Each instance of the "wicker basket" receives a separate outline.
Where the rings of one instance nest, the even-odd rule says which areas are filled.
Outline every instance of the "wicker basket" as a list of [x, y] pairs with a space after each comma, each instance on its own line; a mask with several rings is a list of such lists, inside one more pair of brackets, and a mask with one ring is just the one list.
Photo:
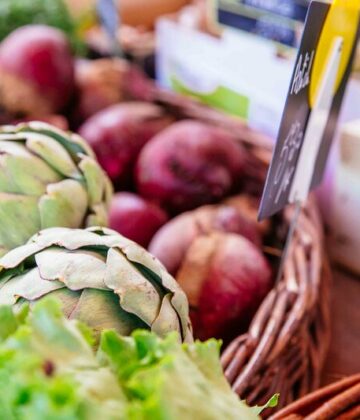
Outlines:
[[[263, 404], [275, 393], [281, 393], [278, 409], [287, 405], [319, 387], [321, 374], [330, 339], [329, 303], [330, 299], [330, 273], [324, 252], [322, 223], [314, 199], [310, 199], [300, 217], [290, 254], [281, 281], [269, 294], [259, 309], [248, 332], [234, 340], [225, 350], [222, 356], [222, 363], [227, 378], [238, 395], [252, 404]], [[152, 100], [163, 105], [179, 118], [196, 118], [224, 128], [232, 132], [244, 145], [247, 151], [247, 173], [244, 184], [248, 192], [260, 194], [262, 190], [271, 157], [272, 143], [267, 137], [251, 129], [243, 122], [237, 118], [230, 117], [190, 99], [154, 88]], [[276, 222], [282, 240], [263, 250], [279, 263], [284, 239], [294, 209], [290, 208]]]
[[315, 392], [307, 396], [285, 408], [275, 415], [271, 417], [271, 420], [330, 420], [334, 419], [341, 420], [355, 420], [360, 419], [360, 374], [357, 374]]
[[[222, 357], [223, 366], [227, 377], [236, 392], [251, 404], [264, 402], [277, 391], [281, 394], [279, 408], [285, 406], [320, 386], [320, 377], [329, 343], [329, 280], [330, 276], [323, 252], [321, 224], [315, 203], [311, 200], [301, 215], [291, 251], [285, 268], [283, 278], [277, 287], [271, 291], [258, 311], [247, 334], [239, 337], [226, 349]], [[286, 213], [286, 221], [291, 217], [292, 211]]]

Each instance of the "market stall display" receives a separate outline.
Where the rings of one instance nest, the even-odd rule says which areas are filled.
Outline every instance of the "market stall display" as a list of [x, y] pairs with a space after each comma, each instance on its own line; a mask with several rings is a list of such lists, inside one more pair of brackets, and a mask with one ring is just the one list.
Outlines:
[[[83, 420], [103, 418], [116, 420], [232, 419], [307, 419], [355, 418], [359, 415], [358, 375], [309, 395], [321, 386], [331, 332], [331, 275], [323, 226], [314, 194], [304, 198], [303, 207], [288, 206], [271, 217], [258, 222], [258, 212], [273, 148], [273, 140], [233, 113], [225, 113], [188, 96], [163, 89], [143, 72], [141, 54], [134, 53], [136, 64], [128, 60], [130, 51], [122, 37], [126, 30], [143, 36], [135, 39], [138, 48], [146, 48], [145, 36], [152, 36], [158, 15], [175, 11], [187, 4], [175, 19], [186, 27], [211, 31], [205, 24], [205, 1], [156, 1], [156, 9], [147, 1], [125, 1], [122, 10], [123, 25], [117, 34], [126, 55], [105, 57], [110, 51], [95, 48], [99, 39], [110, 45], [94, 18], [95, 2], [58, 0], [38, 19], [26, 21], [24, 14], [41, 9], [41, 0], [25, 4], [21, 13], [9, 3], [5, 13], [12, 20], [0, 34], [0, 314], [0, 418], [24, 420], [30, 417]], [[289, 229], [293, 234], [287, 253], [283, 251]]]
[[[271, 142], [263, 135], [252, 130], [240, 120], [222, 114], [187, 98], [160, 90], [137, 71], [128, 71], [132, 102], [123, 102], [106, 108], [83, 122], [79, 131], [94, 148], [107, 171], [115, 181], [116, 190], [121, 192], [125, 185], [119, 176], [124, 168], [131, 185], [148, 200], [168, 211], [171, 217], [198, 206], [224, 201], [223, 208], [212, 221], [208, 232], [198, 232], [198, 236], [185, 243], [188, 253], [178, 259], [177, 277], [189, 295], [193, 307], [205, 308], [212, 299], [219, 308], [214, 322], [204, 313], [201, 329], [193, 312], [196, 336], [204, 339], [213, 335], [224, 338], [226, 345], [235, 339], [223, 352], [222, 361], [227, 378], [241, 397], [255, 404], [264, 404], [279, 388], [281, 392], [279, 408], [318, 386], [328, 341], [328, 276], [322, 271], [325, 261], [323, 254], [322, 233], [315, 204], [310, 204], [289, 262], [289, 268], [280, 284], [274, 288], [273, 277], [287, 225], [287, 219], [279, 218], [260, 224], [256, 224], [256, 211], [271, 154]], [[198, 289], [227, 278], [230, 285], [234, 271], [240, 273], [236, 278], [238, 290], [233, 293], [233, 301], [245, 302], [232, 314], [226, 314], [233, 304], [227, 304], [227, 298], [215, 300], [221, 288], [208, 293], [198, 294], [195, 300], [188, 278], [198, 279]], [[153, 207], [147, 207], [142, 218], [132, 218], [134, 232], [143, 230], [144, 220], [151, 220]], [[294, 368], [289, 361], [288, 372], [279, 368], [295, 354], [311, 362]], [[207, 225], [208, 212], [197, 211], [203, 227]], [[120, 226], [114, 222], [120, 211], [112, 208], [112, 227]], [[246, 293], [242, 291], [242, 285], [255, 282]], [[159, 153], [163, 155], [163, 164], [156, 165]], [[251, 260], [258, 261], [255, 272], [251, 265]], [[203, 271], [208, 265], [212, 267], [212, 274]], [[156, 187], [150, 189], [144, 185], [149, 182]], [[219, 333], [226, 323], [228, 331]], [[154, 146], [158, 151], [151, 158]], [[230, 267], [236, 262], [237, 271]], [[207, 257], [201, 253], [208, 248]], [[276, 308], [275, 313], [270, 313], [270, 308]], [[214, 262], [207, 265], [206, 258]], [[12, 280], [7, 284], [11, 291]], [[118, 154], [118, 149], [128, 155]]]

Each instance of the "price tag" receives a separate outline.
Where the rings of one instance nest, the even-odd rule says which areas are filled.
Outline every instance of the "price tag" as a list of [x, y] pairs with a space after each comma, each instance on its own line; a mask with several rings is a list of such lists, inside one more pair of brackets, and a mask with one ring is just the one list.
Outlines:
[[107, 34], [112, 43], [113, 51], [113, 55], [122, 56], [122, 51], [120, 43], [117, 34], [121, 23], [120, 21], [119, 4], [120, 0], [97, 0], [97, 13], [103, 28]]
[[259, 212], [259, 219], [269, 217], [281, 210], [289, 203], [304, 203], [310, 191], [321, 182], [345, 90], [350, 75], [359, 33], [359, 16], [360, 0], [335, 0], [332, 4], [314, 0], [310, 5], [288, 95], [276, 145], [266, 183]]
[[299, 34], [302, 30], [310, 0], [216, 0], [216, 17], [219, 24], [248, 32], [273, 41], [280, 43], [289, 47], [294, 47], [298, 46]]

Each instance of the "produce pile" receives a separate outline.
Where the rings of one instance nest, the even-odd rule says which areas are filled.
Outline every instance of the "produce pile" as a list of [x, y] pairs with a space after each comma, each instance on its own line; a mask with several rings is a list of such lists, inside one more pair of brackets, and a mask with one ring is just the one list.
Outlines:
[[[182, 119], [152, 101], [153, 84], [124, 60], [116, 58], [87, 59], [75, 57], [68, 36], [57, 28], [42, 25], [28, 25], [9, 32], [0, 45], [0, 146], [0, 306], [0, 352], [0, 386], [7, 391], [0, 395], [0, 418], [89, 419], [96, 418], [133, 419], [224, 418], [255, 419], [260, 409], [250, 409], [231, 392], [221, 371], [219, 362], [220, 340], [227, 343], [247, 330], [256, 312], [273, 285], [272, 267], [263, 251], [263, 246], [272, 234], [273, 224], [256, 222], [259, 198], [246, 190], [245, 175], [249, 164], [246, 150], [230, 132], [202, 121]], [[193, 344], [193, 337], [209, 342]]]
[[[40, 229], [60, 226], [72, 228], [108, 226], [151, 251], [165, 266], [184, 289], [189, 299], [195, 336], [202, 339], [214, 337], [228, 341], [246, 331], [257, 309], [272, 286], [271, 268], [262, 251], [262, 243], [271, 230], [271, 226], [257, 224], [256, 217], [258, 198], [243, 193], [244, 177], [248, 164], [246, 151], [230, 132], [198, 120], [179, 120], [165, 108], [149, 101], [134, 100], [130, 97], [151, 98], [152, 84], [124, 60], [107, 58], [91, 60], [73, 57], [67, 36], [57, 29], [41, 25], [30, 25], [14, 30], [0, 45], [0, 99], [6, 124], [19, 124], [2, 128], [0, 146], [3, 171], [0, 186], [4, 198], [0, 204], [0, 211], [6, 221], [0, 232], [0, 244], [4, 252], [23, 243]], [[59, 128], [26, 121], [34, 119], [56, 124]], [[110, 204], [109, 178], [113, 183], [116, 193]], [[84, 140], [63, 130], [69, 128], [78, 132]], [[25, 221], [17, 227], [19, 217]], [[101, 167], [94, 159], [94, 152]]]

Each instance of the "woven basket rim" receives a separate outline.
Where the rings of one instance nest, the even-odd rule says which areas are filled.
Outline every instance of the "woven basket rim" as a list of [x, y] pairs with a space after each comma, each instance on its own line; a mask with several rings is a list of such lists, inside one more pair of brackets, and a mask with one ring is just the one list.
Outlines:
[[350, 419], [360, 418], [360, 373], [347, 377], [339, 381], [324, 387], [314, 392], [291, 404], [270, 418], [272, 420], [289, 420], [295, 416], [306, 419], [315, 419], [330, 420], [334, 418]]

